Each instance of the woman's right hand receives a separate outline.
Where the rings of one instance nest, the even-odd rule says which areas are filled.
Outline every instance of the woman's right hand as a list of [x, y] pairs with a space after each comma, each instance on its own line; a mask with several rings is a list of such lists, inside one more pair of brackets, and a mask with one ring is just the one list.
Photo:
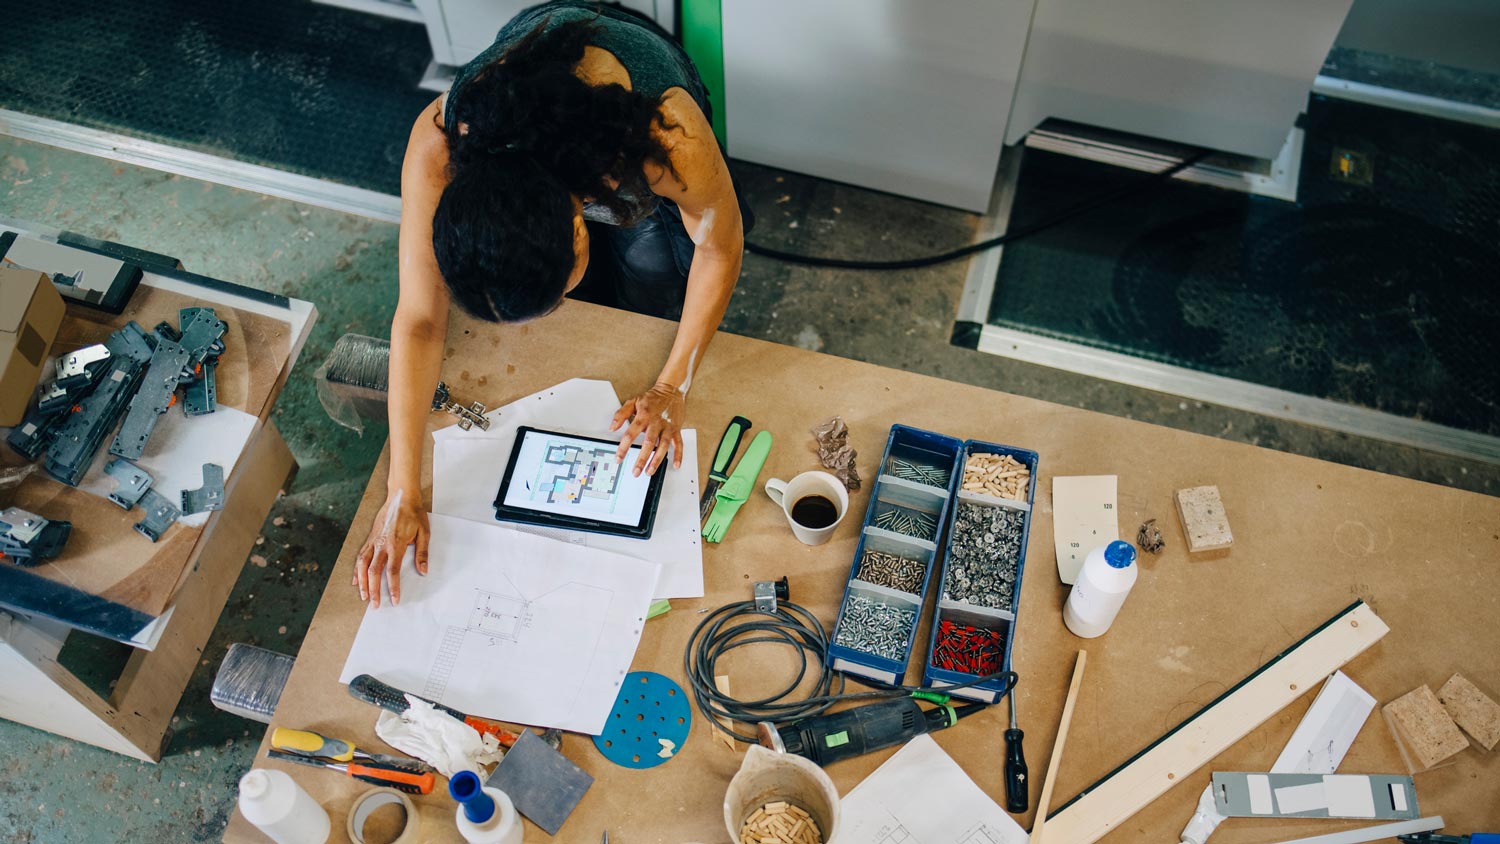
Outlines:
[[[390, 512], [396, 492], [390, 493], [386, 502], [377, 512], [371, 532], [357, 556], [353, 585], [358, 588], [361, 598], [377, 609], [381, 605], [382, 574], [388, 579], [391, 604], [398, 605], [400, 601], [400, 571], [407, 547], [415, 543], [415, 567], [418, 574], [426, 576], [428, 567], [429, 522], [418, 490], [402, 490], [392, 519]], [[386, 530], [387, 521], [391, 527]]]

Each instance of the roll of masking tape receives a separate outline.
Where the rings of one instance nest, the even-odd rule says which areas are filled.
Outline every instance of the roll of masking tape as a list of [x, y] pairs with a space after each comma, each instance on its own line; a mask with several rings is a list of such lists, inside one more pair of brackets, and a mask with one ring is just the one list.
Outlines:
[[368, 791], [356, 799], [348, 815], [346, 822], [346, 832], [349, 840], [357, 844], [366, 844], [363, 832], [365, 825], [374, 812], [388, 805], [398, 804], [403, 807], [405, 814], [404, 824], [398, 837], [394, 840], [393, 844], [415, 844], [419, 841], [420, 817], [414, 804], [406, 794], [390, 788], [379, 788]]

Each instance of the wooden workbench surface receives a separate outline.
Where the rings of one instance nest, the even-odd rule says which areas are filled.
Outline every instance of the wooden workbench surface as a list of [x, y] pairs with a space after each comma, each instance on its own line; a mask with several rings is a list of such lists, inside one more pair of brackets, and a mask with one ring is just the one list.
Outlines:
[[[682, 682], [683, 647], [702, 609], [746, 599], [754, 581], [789, 575], [793, 597], [830, 625], [852, 558], [873, 472], [892, 422], [1030, 448], [1040, 453], [1040, 470], [1014, 658], [1021, 680], [1017, 700], [1037, 798], [1076, 650], [1089, 651], [1087, 670], [1055, 792], [1058, 806], [1356, 599], [1365, 599], [1390, 626], [1391, 633], [1344, 669], [1383, 704], [1423, 682], [1435, 688], [1459, 670], [1493, 695], [1500, 685], [1500, 500], [724, 334], [716, 339], [694, 381], [687, 424], [699, 430], [701, 470], [729, 417], [741, 413], [777, 438], [760, 481], [817, 467], [807, 429], [834, 413], [847, 419], [867, 483], [851, 500], [852, 513], [829, 544], [811, 549], [794, 541], [779, 510], [758, 493], [737, 516], [725, 544], [704, 548], [705, 599], [673, 601], [672, 612], [647, 624], [632, 669], [662, 672]], [[675, 325], [570, 301], [561, 311], [534, 325], [498, 328], [453, 316], [443, 375], [458, 396], [494, 407], [575, 376], [609, 379], [623, 396], [650, 385], [670, 345]], [[564, 751], [597, 780], [556, 841], [594, 842], [605, 828], [619, 842], [724, 842], [720, 803], [743, 754], [724, 747], [696, 711], [691, 736], [677, 759], [642, 772], [605, 762], [586, 737], [567, 736]], [[1169, 543], [1161, 556], [1143, 555], [1139, 582], [1109, 634], [1089, 642], [1072, 637], [1060, 620], [1066, 589], [1056, 578], [1051, 535], [1051, 477], [1078, 474], [1118, 474], [1120, 533], [1131, 538], [1144, 518], [1157, 518]], [[376, 469], [278, 707], [276, 725], [312, 729], [383, 749], [373, 732], [376, 710], [349, 697], [337, 679], [364, 610], [351, 586], [352, 559], [384, 498], [385, 461]], [[1108, 842], [1175, 841], [1213, 770], [1267, 770], [1311, 701], [1308, 693], [1106, 838]], [[1449, 767], [1417, 776], [1422, 814], [1444, 814], [1453, 832], [1500, 829], [1500, 755], [1470, 749]], [[1236, 537], [1233, 551], [1218, 560], [1189, 560], [1174, 510], [1174, 489], [1217, 483]], [[934, 737], [984, 790], [1002, 801], [1003, 707], [996, 707]], [[269, 761], [256, 762], [289, 771], [330, 811], [339, 842], [350, 803], [366, 786], [329, 773]], [[1378, 715], [1368, 721], [1341, 769], [1346, 772], [1402, 772], [1401, 760]], [[1230, 820], [1214, 842], [1263, 842], [1345, 828], [1353, 822]], [[828, 772], [845, 793], [891, 754], [890, 750], [835, 765]], [[453, 803], [443, 794], [423, 799], [427, 831], [452, 816]], [[734, 662], [735, 683], [782, 664], [773, 656]], [[236, 812], [224, 840], [264, 841]], [[527, 842], [550, 840], [528, 823]], [[429, 576], [442, 577], [443, 560], [433, 559]]]

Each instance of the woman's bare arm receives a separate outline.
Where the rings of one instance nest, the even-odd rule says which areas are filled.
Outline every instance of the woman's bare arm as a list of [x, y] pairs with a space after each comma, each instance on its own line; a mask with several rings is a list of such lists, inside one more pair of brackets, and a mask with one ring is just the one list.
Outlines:
[[654, 387], [624, 404], [614, 419], [616, 430], [629, 419], [618, 453], [622, 460], [632, 440], [644, 430], [646, 434], [641, 456], [632, 470], [654, 472], [671, 447], [675, 465], [681, 465], [681, 429], [686, 397], [695, 373], [723, 317], [740, 273], [744, 239], [738, 201], [726, 164], [707, 118], [688, 93], [676, 88], [663, 100], [661, 137], [668, 150], [672, 168], [648, 167], [646, 174], [655, 193], [678, 204], [687, 231], [695, 245], [684, 305], [675, 341]]
[[[402, 168], [402, 209], [398, 248], [399, 299], [392, 325], [388, 399], [390, 461], [387, 502], [377, 516], [373, 530], [357, 558], [355, 581], [362, 598], [380, 606], [382, 574], [387, 572], [392, 603], [399, 603], [399, 577], [402, 557], [408, 545], [416, 543], [415, 564], [419, 573], [426, 574], [428, 527], [421, 485], [421, 470], [425, 429], [442, 362], [442, 351], [448, 325], [449, 297], [436, 262], [432, 242], [432, 218], [446, 182], [447, 144], [439, 125], [441, 97], [419, 115], [412, 128]], [[399, 492], [400, 498], [394, 517], [387, 514]]]

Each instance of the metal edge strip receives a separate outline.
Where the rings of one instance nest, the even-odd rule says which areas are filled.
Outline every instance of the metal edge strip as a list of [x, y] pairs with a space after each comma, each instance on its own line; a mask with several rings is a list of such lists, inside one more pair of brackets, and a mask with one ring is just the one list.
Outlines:
[[1500, 465], [1500, 438], [1269, 387], [1006, 328], [986, 324], [980, 333], [978, 351], [1284, 420], [1464, 458]]
[[1312, 92], [1325, 96], [1462, 122], [1492, 128], [1500, 127], [1500, 109], [1465, 103], [1322, 75], [1315, 77]]
[[214, 183], [391, 223], [400, 222], [400, 197], [230, 159], [12, 111], [0, 108], [0, 134]]
[[[1173, 178], [1290, 202], [1295, 201], [1300, 174], [1301, 156], [1304, 138], [1303, 129], [1293, 128], [1275, 159], [1271, 161], [1272, 176], [1264, 176], [1207, 164], [1196, 165], [1176, 174]], [[1155, 172], [1178, 162], [1176, 157], [1045, 129], [1038, 129], [1027, 135], [1023, 145], [1036, 149], [1145, 172]]]
[[[1000, 246], [972, 256], [969, 261], [956, 318], [957, 322], [987, 323], [1004, 247]], [[987, 213], [979, 221], [972, 242], [978, 242], [1003, 235], [1007, 231], [1014, 201], [1024, 147], [1017, 145], [1003, 148]]]

